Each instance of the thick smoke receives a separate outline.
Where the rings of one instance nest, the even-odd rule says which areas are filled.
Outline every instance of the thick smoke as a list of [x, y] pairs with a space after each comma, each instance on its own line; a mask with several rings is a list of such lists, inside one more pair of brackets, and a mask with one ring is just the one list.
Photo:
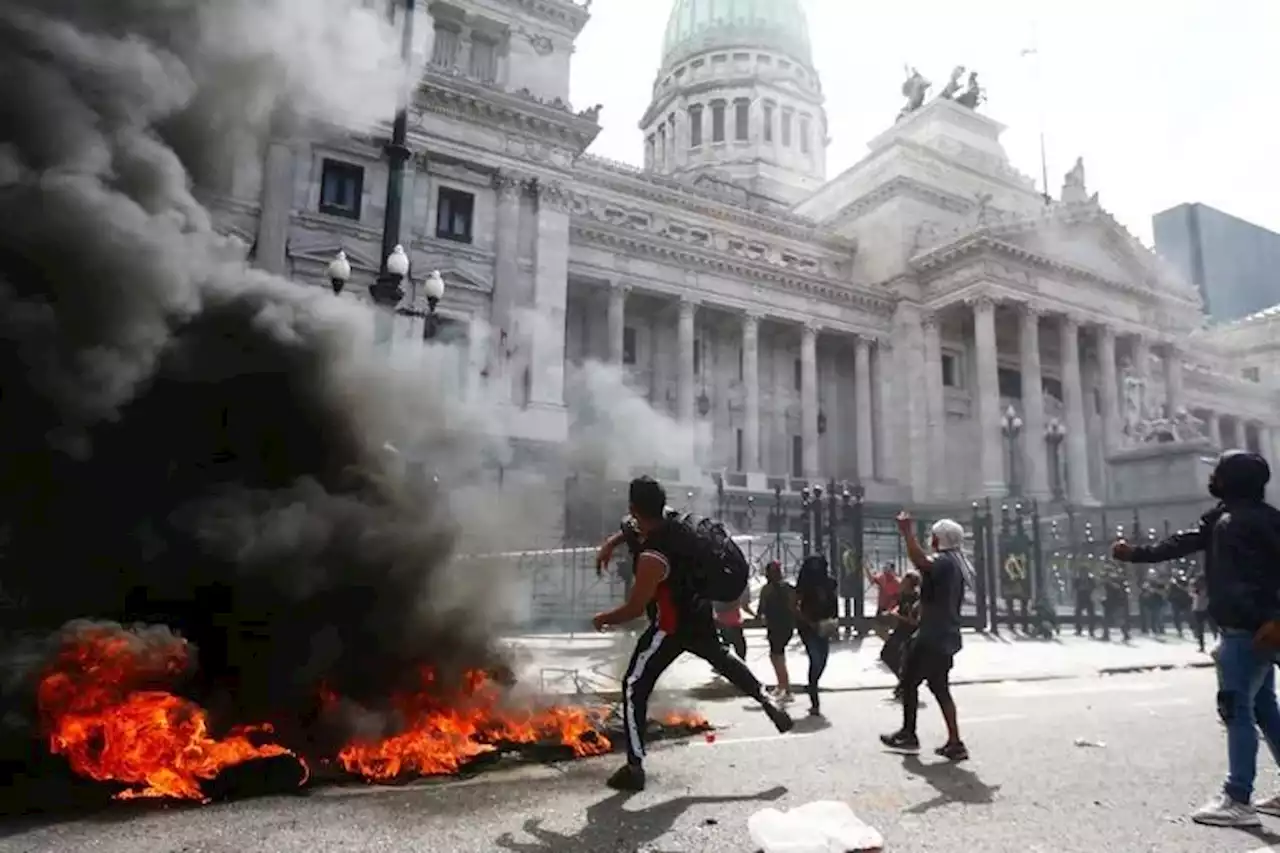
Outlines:
[[75, 617], [168, 625], [195, 643], [201, 657], [192, 690], [227, 722], [273, 720], [291, 738], [313, 720], [321, 685], [372, 709], [425, 661], [451, 673], [492, 659], [484, 580], [452, 568], [460, 526], [430, 477], [409, 476], [388, 443], [446, 479], [479, 454], [433, 417], [439, 399], [419, 380], [408, 394], [393, 371], [369, 357], [363, 325], [332, 297], [247, 269], [216, 232], [192, 192], [193, 180], [217, 182], [237, 157], [256, 156], [264, 132], [304, 116], [369, 121], [392, 112], [401, 75], [389, 26], [355, 0], [0, 0], [0, 565], [0, 587], [16, 607], [3, 615], [10, 650], [3, 678], [6, 723], [31, 723], [29, 679], [44, 642]]

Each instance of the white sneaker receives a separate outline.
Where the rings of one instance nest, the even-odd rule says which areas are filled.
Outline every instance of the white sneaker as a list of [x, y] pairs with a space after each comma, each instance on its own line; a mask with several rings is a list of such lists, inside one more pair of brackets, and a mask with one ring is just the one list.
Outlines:
[[1276, 795], [1255, 805], [1255, 810], [1260, 813], [1276, 817], [1280, 817], [1280, 795]]
[[1261, 821], [1253, 806], [1237, 802], [1224, 793], [1215, 797], [1191, 815], [1195, 823], [1211, 826], [1244, 828], [1261, 826]]

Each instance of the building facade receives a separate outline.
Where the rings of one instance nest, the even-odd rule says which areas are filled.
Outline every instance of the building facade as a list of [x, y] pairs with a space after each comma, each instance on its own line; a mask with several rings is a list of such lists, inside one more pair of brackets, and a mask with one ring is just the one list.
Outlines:
[[1217, 323], [1235, 321], [1256, 313], [1280, 302], [1280, 234], [1199, 203], [1179, 205], [1155, 215], [1152, 219], [1156, 250], [1175, 265], [1184, 277], [1199, 289], [1207, 313]]
[[[1248, 445], [1274, 456], [1280, 431], [1274, 350], [1259, 349], [1257, 376], [1240, 374], [1235, 338], [1209, 333], [1196, 289], [1126, 232], [1086, 190], [1082, 163], [1067, 176], [1060, 199], [1048, 200], [1008, 162], [998, 122], [952, 97], [926, 99], [874, 139], [864, 159], [834, 179], [826, 177], [826, 116], [803, 13], [795, 0], [675, 0], [649, 109], [639, 118], [645, 165], [642, 169], [590, 156], [602, 108], [576, 109], [567, 103], [572, 50], [589, 17], [587, 6], [568, 0], [451, 0], [432, 3], [419, 24], [431, 33], [430, 58], [412, 110], [403, 243], [417, 271], [440, 269], [448, 286], [440, 310], [459, 346], [461, 382], [484, 384], [510, 413], [504, 420], [521, 447], [555, 446], [572, 439], [565, 388], [589, 360], [616, 364], [635, 393], [696, 435], [689, 469], [663, 473], [691, 485], [716, 472], [731, 492], [764, 495], [831, 478], [861, 483], [870, 501], [950, 504], [1016, 493], [1089, 505], [1107, 500], [1108, 455], [1132, 436], [1135, 419], [1188, 410], [1221, 446]], [[253, 244], [256, 264], [325, 287], [325, 267], [340, 248], [356, 270], [348, 288], [361, 293], [375, 276], [387, 172], [377, 139], [318, 132], [272, 140], [259, 173], [211, 201], [226, 229]], [[411, 281], [405, 307], [421, 308]]]

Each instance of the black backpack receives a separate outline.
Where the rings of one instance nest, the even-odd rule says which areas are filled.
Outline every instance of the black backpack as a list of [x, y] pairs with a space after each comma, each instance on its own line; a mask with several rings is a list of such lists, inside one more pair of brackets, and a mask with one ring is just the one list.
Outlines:
[[688, 577], [692, 593], [709, 602], [734, 602], [739, 600], [747, 587], [751, 564], [719, 520], [687, 514], [668, 517], [668, 534], [676, 541], [680, 568]]

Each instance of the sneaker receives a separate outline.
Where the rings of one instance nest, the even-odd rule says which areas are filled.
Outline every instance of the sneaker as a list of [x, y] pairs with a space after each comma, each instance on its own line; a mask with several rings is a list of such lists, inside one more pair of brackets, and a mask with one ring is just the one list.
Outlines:
[[1280, 818], [1280, 794], [1271, 798], [1256, 804], [1254, 809], [1259, 813]]
[[779, 704], [789, 704], [794, 701], [794, 695], [789, 691], [785, 691], [778, 694], [777, 693], [776, 700]]
[[1198, 824], [1221, 827], [1245, 828], [1261, 826], [1261, 821], [1256, 811], [1252, 805], [1239, 803], [1224, 793], [1218, 795], [1192, 814], [1192, 820]]
[[793, 729], [794, 725], [794, 721], [785, 709], [772, 702], [766, 702], [764, 706], [765, 712], [780, 734], [785, 734]]
[[606, 783], [608, 787], [618, 791], [633, 792], [640, 792], [645, 789], [646, 777], [643, 767], [637, 764], [627, 763], [609, 777]]
[[964, 761], [969, 759], [969, 754], [967, 748], [963, 742], [958, 742], [954, 743], [949, 743], [935, 750], [935, 754], [954, 762]]
[[921, 752], [917, 736], [899, 731], [892, 734], [879, 736], [882, 744], [890, 751], [905, 755], [917, 755]]

